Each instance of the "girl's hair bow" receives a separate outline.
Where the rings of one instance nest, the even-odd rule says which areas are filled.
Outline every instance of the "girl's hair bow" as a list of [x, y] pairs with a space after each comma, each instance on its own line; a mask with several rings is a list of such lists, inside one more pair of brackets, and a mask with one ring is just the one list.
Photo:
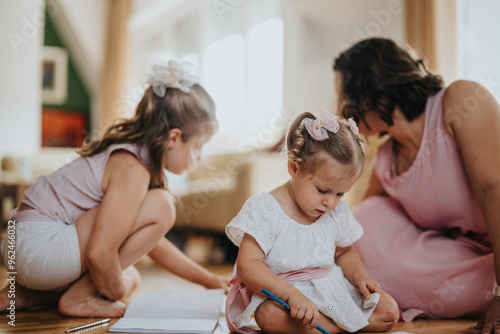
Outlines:
[[323, 109], [319, 111], [319, 116], [315, 119], [308, 118], [304, 120], [304, 125], [306, 129], [312, 138], [317, 141], [323, 141], [329, 138], [327, 130], [334, 133], [338, 132], [340, 126], [337, 120], [340, 118], [329, 113]]
[[151, 71], [147, 79], [147, 83], [151, 85], [155, 94], [159, 97], [164, 97], [167, 87], [178, 89], [185, 93], [189, 93], [192, 85], [196, 83], [196, 78], [189, 73], [189, 64], [185, 62], [178, 62], [174, 60], [171, 60], [167, 63], [160, 60], [152, 65]]

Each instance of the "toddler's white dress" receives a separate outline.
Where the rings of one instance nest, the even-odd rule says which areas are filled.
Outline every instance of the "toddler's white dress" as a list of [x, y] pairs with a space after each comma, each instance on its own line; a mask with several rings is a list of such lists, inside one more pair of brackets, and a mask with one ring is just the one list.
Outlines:
[[[297, 281], [289, 282], [315, 303], [321, 312], [332, 319], [337, 325], [350, 332], [354, 332], [368, 325], [368, 319], [376, 307], [365, 309], [361, 306], [364, 299], [363, 295], [345, 277], [341, 268], [335, 264], [334, 259], [336, 245], [342, 247], [350, 245], [361, 237], [363, 230], [361, 226], [355, 219], [346, 203], [342, 199], [336, 209], [326, 213], [313, 223], [309, 225], [300, 224], [288, 217], [284, 212], [275, 198], [270, 193], [263, 193], [248, 199], [239, 213], [226, 227], [226, 233], [231, 241], [239, 247], [245, 233], [254, 237], [265, 254], [264, 263], [276, 274], [316, 267], [333, 267], [326, 275], [320, 278], [304, 281]], [[238, 315], [235, 324], [237, 328], [248, 326], [251, 322], [251, 315], [266, 298], [253, 293], [250, 303], [242, 313]]]

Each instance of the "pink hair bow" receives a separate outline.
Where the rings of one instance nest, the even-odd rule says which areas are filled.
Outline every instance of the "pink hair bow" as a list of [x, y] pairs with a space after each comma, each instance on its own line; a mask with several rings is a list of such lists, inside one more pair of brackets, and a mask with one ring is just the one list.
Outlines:
[[356, 123], [353, 119], [354, 118], [348, 118], [347, 123], [350, 129], [354, 134], [360, 141], [360, 144], [363, 150], [364, 150], [364, 146], [361, 135], [359, 133], [359, 129]]
[[349, 127], [351, 130], [355, 135], [357, 137], [361, 139], [361, 136], [360, 136], [358, 127], [356, 123], [353, 119], [354, 118], [348, 118], [347, 122]]
[[328, 131], [335, 133], [338, 131], [340, 126], [337, 120], [341, 117], [332, 115], [325, 110], [320, 110], [319, 116], [314, 120], [310, 118], [305, 119], [304, 122], [305, 127], [311, 137], [317, 141], [323, 141], [329, 138], [327, 130]]

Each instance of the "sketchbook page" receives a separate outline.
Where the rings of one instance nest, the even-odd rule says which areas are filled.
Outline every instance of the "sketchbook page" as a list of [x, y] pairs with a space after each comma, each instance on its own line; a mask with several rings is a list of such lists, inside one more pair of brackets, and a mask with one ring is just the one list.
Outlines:
[[188, 321], [185, 319], [162, 319], [126, 318], [122, 318], [107, 330], [110, 332], [121, 333], [172, 333], [181, 334], [185, 333], [206, 334], [212, 334], [218, 322], [218, 318], [214, 319], [192, 319]]
[[201, 289], [173, 289], [169, 290], [150, 291], [136, 295], [128, 306], [123, 318], [134, 318], [189, 319], [218, 319], [225, 294], [224, 289], [213, 289], [209, 290]]

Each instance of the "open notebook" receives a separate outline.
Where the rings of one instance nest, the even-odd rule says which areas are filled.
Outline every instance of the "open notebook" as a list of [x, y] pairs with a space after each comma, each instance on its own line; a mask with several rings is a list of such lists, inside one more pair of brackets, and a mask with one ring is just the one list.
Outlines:
[[225, 294], [223, 289], [206, 290], [200, 289], [177, 289], [173, 290], [167, 290], [151, 291], [143, 293], [137, 295], [128, 306], [123, 318], [119, 319], [114, 325], [109, 328], [109, 332], [142, 333], [188, 333], [209, 334], [213, 333], [218, 321]]

